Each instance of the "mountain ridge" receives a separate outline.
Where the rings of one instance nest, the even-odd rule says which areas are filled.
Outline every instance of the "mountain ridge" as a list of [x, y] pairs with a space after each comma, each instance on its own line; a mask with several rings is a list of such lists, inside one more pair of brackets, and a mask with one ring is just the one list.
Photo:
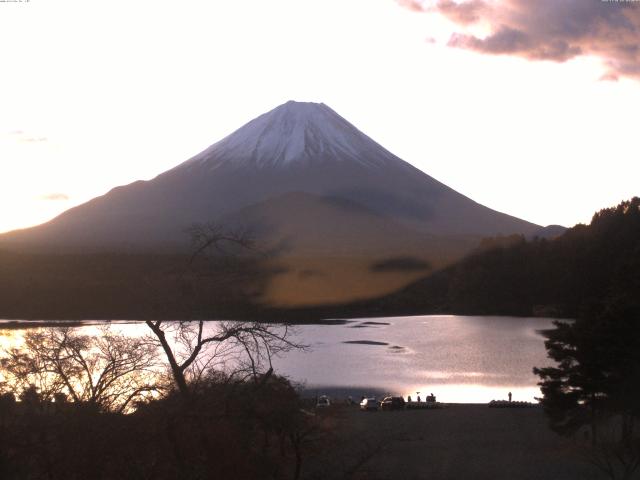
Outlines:
[[253, 230], [260, 249], [269, 253], [264, 266], [270, 273], [258, 296], [264, 305], [285, 306], [340, 303], [379, 296], [401, 288], [425, 273], [418, 269], [378, 269], [377, 265], [429, 265], [430, 271], [443, 268], [472, 251], [483, 237], [506, 235], [538, 235], [542, 227], [478, 204], [391, 153], [324, 104], [288, 102], [252, 120], [198, 154], [150, 180], [124, 185], [67, 211], [44, 225], [0, 235], [0, 247], [60, 253], [97, 252], [160, 253], [187, 252], [191, 244], [187, 230], [195, 223], [216, 222], [224, 227]]
[[145, 248], [161, 244], [186, 244], [184, 230], [194, 223], [220, 219], [244, 208], [292, 191], [339, 198], [355, 203], [426, 234], [460, 235], [531, 234], [542, 227], [480, 205], [397, 157], [360, 131], [326, 105], [290, 101], [256, 118], [193, 157], [152, 179], [114, 188], [110, 192], [71, 209], [43, 225], [0, 235], [0, 243], [44, 245], [61, 247], [135, 245]]

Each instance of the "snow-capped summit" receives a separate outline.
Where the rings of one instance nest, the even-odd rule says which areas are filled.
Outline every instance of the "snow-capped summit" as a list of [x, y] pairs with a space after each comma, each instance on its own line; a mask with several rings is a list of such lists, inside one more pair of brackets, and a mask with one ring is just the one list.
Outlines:
[[288, 167], [294, 164], [318, 163], [329, 158], [336, 161], [354, 161], [363, 165], [378, 167], [392, 161], [401, 161], [359, 130], [329, 107], [323, 103], [289, 101], [249, 122], [231, 134], [194, 157], [183, 165], [205, 164], [212, 168], [225, 164], [230, 165], [250, 165], [261, 168], [278, 166]]
[[47, 224], [0, 236], [0, 241], [27, 244], [57, 245], [142, 246], [184, 243], [188, 240], [184, 230], [195, 222], [219, 221], [224, 224], [238, 224], [262, 227], [264, 241], [283, 241], [291, 252], [323, 248], [325, 252], [360, 255], [364, 249], [406, 255], [409, 250], [390, 246], [398, 239], [427, 238], [444, 235], [479, 236], [518, 233], [527, 234], [537, 231], [540, 227], [482, 206], [448, 187], [389, 152], [326, 105], [319, 103], [288, 102], [256, 118], [194, 157], [153, 179], [115, 188], [105, 195], [69, 210]]

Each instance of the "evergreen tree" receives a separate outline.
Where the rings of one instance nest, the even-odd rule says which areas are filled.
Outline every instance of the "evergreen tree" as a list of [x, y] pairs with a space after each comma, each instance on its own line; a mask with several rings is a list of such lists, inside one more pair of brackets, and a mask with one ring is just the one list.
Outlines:
[[638, 306], [638, 297], [624, 294], [612, 297], [602, 309], [573, 322], [555, 322], [555, 329], [546, 332], [547, 340], [545, 344], [550, 358], [558, 362], [556, 367], [534, 368], [534, 372], [542, 378], [540, 384], [543, 395], [542, 405], [550, 421], [551, 428], [564, 435], [570, 435], [585, 427], [590, 430], [590, 459], [612, 478], [630, 478], [640, 465], [640, 356], [640, 310]]

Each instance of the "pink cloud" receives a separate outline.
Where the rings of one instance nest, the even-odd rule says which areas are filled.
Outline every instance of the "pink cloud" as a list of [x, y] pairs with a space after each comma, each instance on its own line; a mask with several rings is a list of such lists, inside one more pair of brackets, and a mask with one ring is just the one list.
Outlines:
[[607, 69], [603, 78], [609, 80], [624, 76], [640, 79], [640, 2], [618, 2], [598, 0], [469, 0], [463, 1], [439, 0], [427, 6], [417, 1], [410, 2], [413, 10], [439, 13], [462, 27], [480, 23], [488, 26], [491, 34], [482, 38], [462, 32], [454, 33], [448, 42], [449, 46], [467, 49], [487, 54], [515, 55], [534, 60], [547, 60], [563, 62], [578, 56], [594, 56], [602, 59]]

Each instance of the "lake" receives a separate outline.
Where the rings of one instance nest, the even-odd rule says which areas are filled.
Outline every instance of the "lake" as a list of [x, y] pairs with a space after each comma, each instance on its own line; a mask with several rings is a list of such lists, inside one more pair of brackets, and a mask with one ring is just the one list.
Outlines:
[[[301, 383], [314, 394], [351, 395], [355, 396], [391, 394], [424, 398], [432, 392], [440, 402], [470, 403], [484, 403], [494, 399], [506, 399], [508, 392], [512, 392], [514, 400], [534, 401], [534, 397], [541, 396], [532, 367], [553, 364], [546, 356], [544, 340], [539, 331], [552, 327], [552, 319], [532, 318], [467, 316], [411, 316], [346, 320], [343, 324], [302, 325], [296, 327], [296, 340], [309, 346], [306, 352], [295, 351], [273, 361], [276, 372], [285, 375], [295, 382]], [[1, 347], [19, 343], [22, 330], [4, 330], [0, 340]], [[114, 323], [116, 329], [135, 334], [146, 331], [144, 324], [134, 322]], [[78, 328], [95, 331], [95, 327], [89, 324]]]

